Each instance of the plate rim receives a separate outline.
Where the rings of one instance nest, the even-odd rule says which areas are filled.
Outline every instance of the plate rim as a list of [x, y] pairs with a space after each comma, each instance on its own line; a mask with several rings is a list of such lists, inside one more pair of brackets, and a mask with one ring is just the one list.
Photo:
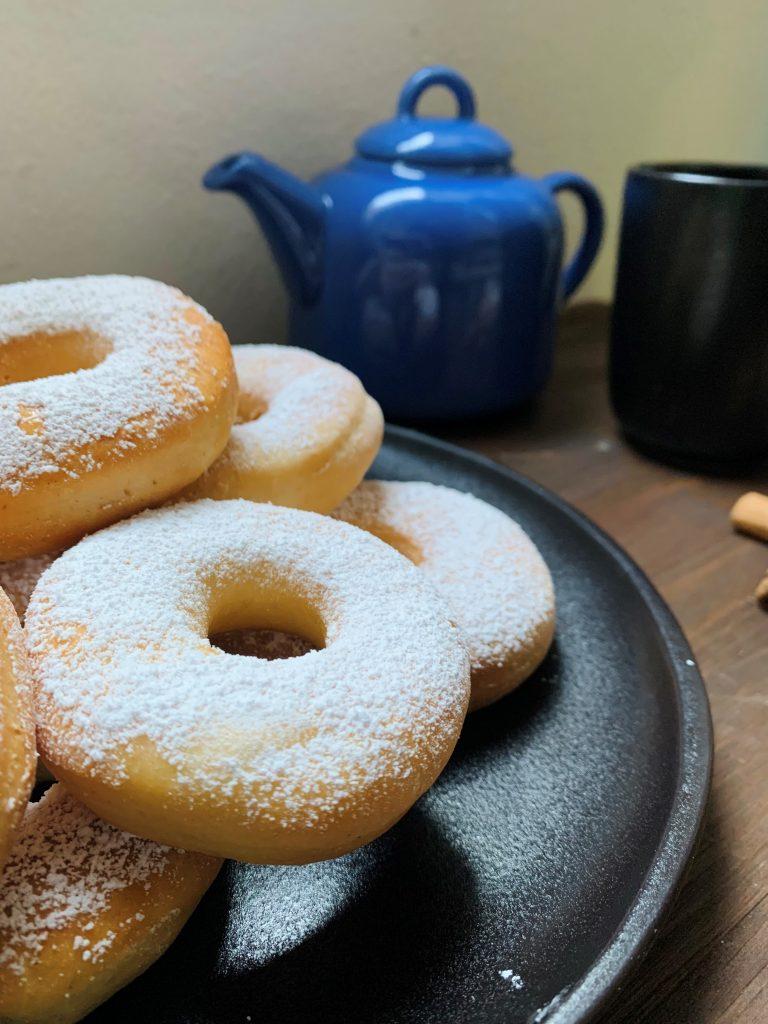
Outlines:
[[683, 875], [693, 853], [703, 825], [711, 787], [714, 746], [712, 717], [706, 688], [691, 647], [675, 615], [643, 570], [607, 532], [549, 488], [493, 459], [408, 427], [386, 424], [385, 439], [403, 441], [468, 462], [503, 479], [530, 490], [584, 530], [624, 572], [639, 593], [660, 634], [675, 687], [680, 735], [680, 749], [673, 797], [663, 833], [645, 877], [619, 927], [586, 972], [564, 996], [562, 1003], [546, 1017], [547, 1024], [586, 1024], [602, 1009], [646, 952], [677, 895]]

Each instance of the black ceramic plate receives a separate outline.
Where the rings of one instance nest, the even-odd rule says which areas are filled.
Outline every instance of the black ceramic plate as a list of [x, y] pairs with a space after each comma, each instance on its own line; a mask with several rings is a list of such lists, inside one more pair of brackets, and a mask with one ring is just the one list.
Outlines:
[[709, 784], [712, 733], [706, 696], [688, 646], [668, 609], [636, 566], [596, 527], [545, 490], [487, 461], [411, 432], [391, 428], [372, 474], [383, 478], [427, 480], [472, 492], [514, 516], [537, 542], [553, 573], [559, 605], [556, 644], [541, 670], [515, 694], [468, 719], [454, 758], [435, 786], [393, 831], [368, 847], [335, 861], [296, 869], [228, 864], [173, 948], [149, 971], [93, 1015], [92, 1021], [167, 1024], [307, 1024], [324, 1021], [342, 1024], [571, 1024], [588, 1020], [638, 956], [671, 900], [699, 829]]

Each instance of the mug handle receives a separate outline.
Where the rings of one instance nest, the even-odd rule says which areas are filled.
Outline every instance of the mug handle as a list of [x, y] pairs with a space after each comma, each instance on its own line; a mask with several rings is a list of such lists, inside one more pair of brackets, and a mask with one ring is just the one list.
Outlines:
[[572, 172], [555, 172], [542, 178], [540, 183], [554, 195], [558, 192], [566, 190], [575, 193], [583, 205], [585, 217], [584, 232], [580, 243], [574, 255], [562, 273], [562, 288], [563, 298], [567, 299], [583, 281], [597, 254], [602, 239], [604, 220], [602, 204], [595, 188], [588, 180]]

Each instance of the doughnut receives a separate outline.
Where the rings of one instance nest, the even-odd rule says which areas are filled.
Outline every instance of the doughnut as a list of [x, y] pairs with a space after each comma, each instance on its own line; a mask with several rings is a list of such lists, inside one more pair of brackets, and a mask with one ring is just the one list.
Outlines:
[[222, 862], [215, 859], [162, 846], [121, 832], [100, 820], [58, 784], [51, 787], [38, 802], [28, 805], [18, 838], [0, 882], [0, 1019], [6, 1024], [66, 1024], [76, 1022], [151, 965], [172, 942], [215, 877]]
[[423, 570], [449, 605], [470, 653], [472, 690], [469, 709], [473, 711], [502, 697], [524, 681], [544, 659], [553, 637], [555, 618], [554, 592], [550, 573], [536, 547], [520, 527], [503, 512], [469, 494], [424, 482], [365, 481], [333, 512], [334, 517], [372, 533], [394, 547]]
[[[11, 562], [0, 563], [0, 586], [9, 598], [22, 626], [30, 597], [41, 574], [55, 558], [56, 554], [33, 556]], [[41, 760], [37, 760], [35, 776], [37, 782], [49, 782], [54, 779]], [[21, 801], [22, 809], [25, 801]]]
[[[258, 863], [304, 863], [341, 855], [375, 838], [397, 821], [440, 774], [458, 739], [469, 695], [469, 658], [445, 604], [422, 573], [377, 538], [324, 515], [242, 500], [201, 500], [147, 512], [88, 537], [64, 553], [47, 569], [31, 597], [25, 629], [35, 680], [39, 750], [56, 777], [100, 817], [129, 832], [186, 849]], [[247, 627], [278, 630], [304, 637], [317, 648], [301, 657], [270, 661], [225, 652], [211, 644], [209, 636]]]
[[55, 560], [60, 552], [33, 556], [8, 562], [0, 562], [0, 585], [9, 598], [21, 623], [23, 624], [29, 600], [38, 580], [47, 567]]
[[240, 498], [321, 512], [329, 512], [360, 482], [379, 450], [383, 434], [383, 416], [377, 403], [366, 394], [358, 378], [339, 365], [305, 350], [279, 345], [235, 345], [233, 352], [239, 385], [237, 420], [224, 453], [184, 494], [184, 498]]
[[0, 400], [0, 560], [6, 561], [63, 548], [85, 534], [152, 504], [158, 504], [199, 476], [224, 448], [234, 416], [237, 382], [225, 331], [199, 306], [176, 289], [148, 279], [119, 276], [95, 276], [0, 285]]
[[30, 671], [20, 624], [10, 601], [4, 593], [0, 592], [0, 870], [7, 859], [34, 783], [36, 758]]

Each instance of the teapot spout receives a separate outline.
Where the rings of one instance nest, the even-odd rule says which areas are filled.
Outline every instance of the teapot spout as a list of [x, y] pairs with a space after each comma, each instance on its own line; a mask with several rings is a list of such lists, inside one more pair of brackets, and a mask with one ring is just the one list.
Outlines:
[[293, 299], [303, 305], [311, 305], [319, 294], [322, 282], [326, 208], [320, 195], [310, 186], [257, 154], [248, 151], [226, 157], [208, 170], [203, 179], [203, 185], [210, 190], [232, 191], [246, 202], [261, 226]]

